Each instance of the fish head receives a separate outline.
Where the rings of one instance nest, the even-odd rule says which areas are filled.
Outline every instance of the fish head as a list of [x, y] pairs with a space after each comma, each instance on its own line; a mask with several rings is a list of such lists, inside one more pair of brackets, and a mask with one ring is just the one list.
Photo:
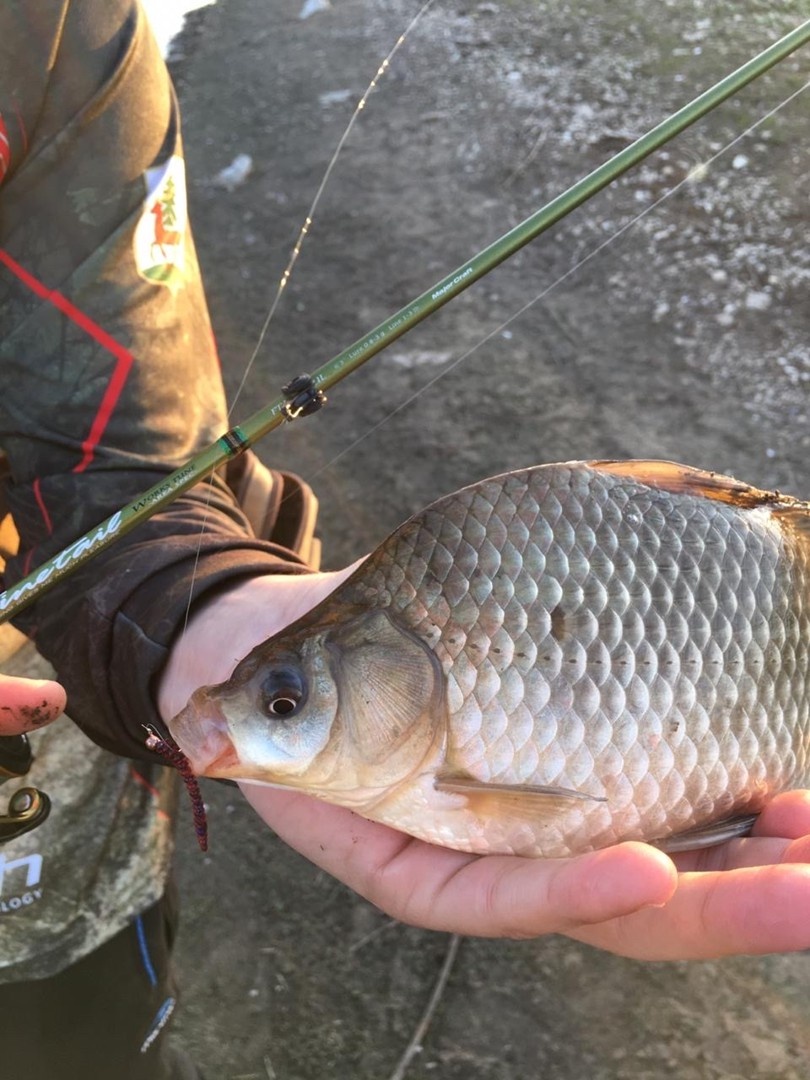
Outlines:
[[420, 770], [430, 751], [443, 741], [446, 730], [442, 670], [428, 645], [384, 610], [372, 610], [337, 619], [325, 618], [282, 633], [256, 647], [237, 667], [227, 682], [195, 691], [186, 707], [167, 725], [197, 775], [244, 780], [298, 788], [345, 805], [365, 807]]

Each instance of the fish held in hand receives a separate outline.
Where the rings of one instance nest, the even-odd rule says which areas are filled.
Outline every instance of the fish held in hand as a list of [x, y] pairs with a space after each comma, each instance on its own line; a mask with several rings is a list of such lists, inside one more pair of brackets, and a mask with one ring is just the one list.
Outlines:
[[296, 788], [428, 841], [462, 850], [558, 857], [641, 838], [672, 850], [708, 845], [743, 833], [772, 796], [810, 781], [810, 504], [750, 487], [732, 479], [664, 461], [557, 463], [495, 477], [441, 499], [400, 526], [317, 608], [249, 653], [225, 684], [199, 689], [169, 727], [197, 773]]

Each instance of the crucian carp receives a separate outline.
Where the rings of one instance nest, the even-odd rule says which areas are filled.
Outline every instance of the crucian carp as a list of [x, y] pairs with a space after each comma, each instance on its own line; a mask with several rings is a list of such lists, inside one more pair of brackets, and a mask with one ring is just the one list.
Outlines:
[[743, 833], [772, 796], [810, 781], [810, 504], [681, 465], [658, 461], [594, 462], [545, 465], [488, 479], [437, 501], [399, 527], [334, 592], [304, 617], [252, 651], [221, 686], [200, 688], [169, 728], [197, 773], [296, 788], [436, 844], [472, 851], [558, 857], [591, 850], [629, 839], [647, 840], [670, 850], [710, 845]]

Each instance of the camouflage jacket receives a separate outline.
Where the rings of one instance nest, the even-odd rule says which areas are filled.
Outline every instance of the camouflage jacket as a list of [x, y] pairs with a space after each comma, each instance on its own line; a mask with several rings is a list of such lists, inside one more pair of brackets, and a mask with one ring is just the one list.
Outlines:
[[[136, 0], [13, 0], [0, 6], [0, 441], [11, 466], [6, 496], [20, 537], [20, 552], [6, 564], [6, 587], [160, 480], [228, 427], [218, 362], [187, 216], [183, 158], [176, 101], [164, 64]], [[126, 917], [159, 896], [169, 854], [169, 786], [155, 782], [156, 764], [144, 746], [144, 723], [158, 723], [153, 688], [193, 590], [197, 601], [235, 576], [304, 569], [290, 552], [254, 538], [226, 483], [218, 478], [187, 493], [52, 590], [15, 620], [52, 664], [67, 690], [70, 717], [98, 746], [145, 762], [137, 767], [101, 751], [61, 723], [43, 735], [38, 759], [57, 798], [50, 822], [0, 854], [0, 960], [12, 977], [49, 974], [118, 929]], [[77, 830], [74, 812], [84, 799], [85, 830], [79, 850], [68, 844], [57, 859], [38, 849], [51, 832], [65, 836]], [[27, 887], [31, 862], [10, 866], [33, 853], [42, 857], [42, 879]], [[55, 904], [40, 933], [31, 929], [48, 896]], [[117, 898], [108, 889], [116, 878], [129, 880]], [[62, 798], [56, 788], [60, 776], [71, 778]], [[8, 897], [30, 896], [10, 907]], [[39, 887], [43, 900], [29, 899]]]

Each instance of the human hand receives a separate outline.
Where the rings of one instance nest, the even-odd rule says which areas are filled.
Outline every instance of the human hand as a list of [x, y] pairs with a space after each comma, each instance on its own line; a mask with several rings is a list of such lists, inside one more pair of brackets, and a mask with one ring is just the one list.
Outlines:
[[547, 860], [495, 855], [475, 856], [433, 846], [301, 794], [243, 784], [244, 793], [265, 822], [287, 843], [396, 919], [422, 927], [476, 936], [526, 938], [557, 932], [623, 956], [644, 960], [689, 959], [798, 950], [810, 947], [810, 927], [806, 917], [810, 893], [810, 813], [810, 792], [792, 792], [776, 798], [761, 815], [753, 837], [670, 858], [648, 844], [628, 843], [574, 858]]
[[65, 690], [56, 682], [49, 680], [30, 679], [0, 674], [0, 736], [8, 736], [32, 732], [56, 719], [64, 710], [66, 702]]
[[[775, 799], [761, 815], [751, 838], [733, 840], [714, 848], [670, 858], [648, 844], [628, 843], [571, 859], [539, 860], [500, 855], [477, 856], [431, 845], [300, 793], [244, 784], [242, 790], [261, 817], [288, 844], [393, 917], [426, 928], [477, 936], [527, 938], [557, 932], [621, 955], [641, 959], [683, 959], [796, 950], [810, 947], [810, 928], [805, 915], [810, 897], [810, 821], [810, 792], [792, 792]], [[215, 599], [197, 612], [173, 653], [161, 684], [160, 707], [165, 720], [175, 715], [198, 685], [222, 681], [251, 648], [314, 606], [346, 577], [353, 567], [334, 574], [254, 579]], [[224, 655], [222, 641], [233, 647]]]

